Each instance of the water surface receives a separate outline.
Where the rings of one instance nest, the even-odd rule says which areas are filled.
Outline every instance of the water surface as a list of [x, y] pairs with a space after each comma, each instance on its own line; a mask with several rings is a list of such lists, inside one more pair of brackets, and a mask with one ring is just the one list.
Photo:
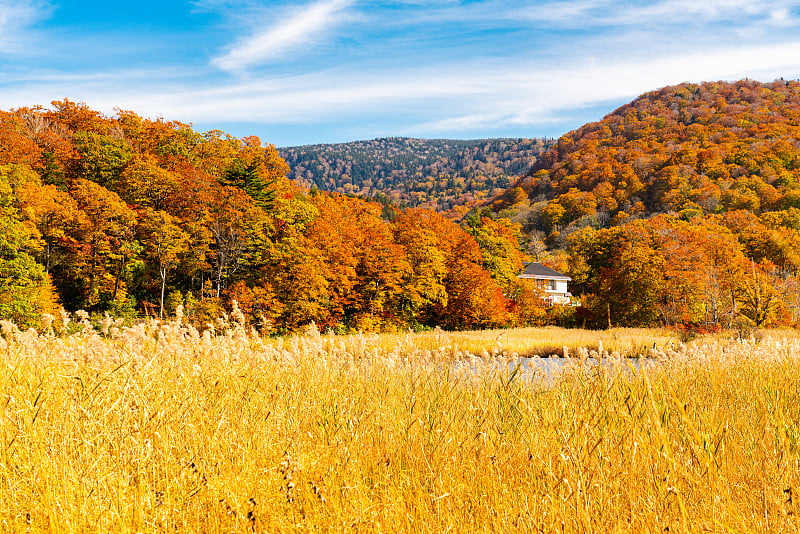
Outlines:
[[460, 361], [455, 364], [456, 369], [465, 369], [476, 372], [499, 370], [504, 373], [515, 373], [515, 379], [531, 379], [537, 376], [549, 378], [555, 378], [566, 370], [575, 369], [580, 369], [583, 364], [588, 368], [599, 365], [609, 368], [618, 368], [622, 370], [630, 369], [639, 370], [642, 365], [642, 360], [638, 358], [626, 358], [618, 360], [587, 358], [583, 360], [575, 358], [545, 358], [531, 357], [506, 360], [502, 358], [496, 358], [487, 360], [479, 359], [472, 361]]

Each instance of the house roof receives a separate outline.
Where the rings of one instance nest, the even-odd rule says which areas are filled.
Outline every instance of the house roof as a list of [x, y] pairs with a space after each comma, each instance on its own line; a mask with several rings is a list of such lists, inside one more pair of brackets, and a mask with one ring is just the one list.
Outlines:
[[571, 281], [570, 277], [543, 265], [538, 263], [529, 263], [526, 267], [522, 274], [518, 277], [525, 278], [543, 279], [556, 280], [564, 280]]

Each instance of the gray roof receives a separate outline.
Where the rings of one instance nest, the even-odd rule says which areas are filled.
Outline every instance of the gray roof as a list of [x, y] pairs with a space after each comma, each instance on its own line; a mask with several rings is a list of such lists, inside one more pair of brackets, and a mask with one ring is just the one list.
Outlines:
[[557, 280], [564, 280], [571, 281], [570, 277], [543, 265], [538, 263], [529, 263], [519, 277], [524, 278], [548, 279]]

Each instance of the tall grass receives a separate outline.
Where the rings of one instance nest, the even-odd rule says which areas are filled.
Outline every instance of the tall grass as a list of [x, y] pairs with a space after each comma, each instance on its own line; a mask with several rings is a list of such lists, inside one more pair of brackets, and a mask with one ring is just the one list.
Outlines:
[[411, 335], [399, 336], [391, 347], [379, 336], [324, 337], [313, 329], [303, 336], [268, 342], [234, 325], [211, 336], [180, 325], [151, 323], [101, 334], [89, 328], [65, 337], [17, 331], [5, 322], [0, 343], [0, 531], [9, 532], [356, 532], [799, 532], [800, 479], [800, 343], [796, 340], [726, 341], [656, 352], [658, 364], [585, 366], [579, 362], [557, 377], [524, 376], [480, 358], [467, 367], [452, 364], [456, 342], [440, 331], [437, 348]]
[[[574, 350], [582, 347], [593, 350], [602, 349], [630, 357], [646, 356], [653, 345], [657, 347], [673, 346], [679, 344], [679, 336], [673, 331], [665, 329], [643, 328], [615, 328], [603, 331], [552, 327], [535, 328], [527, 327], [521, 328], [455, 332], [444, 333], [439, 330], [418, 333], [414, 337], [415, 346], [433, 349], [448, 345], [456, 352], [484, 355], [484, 351], [491, 356], [504, 354], [508, 356], [516, 354], [520, 357], [540, 357], [563, 356], [563, 347]], [[381, 334], [377, 337], [383, 341], [383, 345], [389, 348], [405, 338], [406, 334]]]

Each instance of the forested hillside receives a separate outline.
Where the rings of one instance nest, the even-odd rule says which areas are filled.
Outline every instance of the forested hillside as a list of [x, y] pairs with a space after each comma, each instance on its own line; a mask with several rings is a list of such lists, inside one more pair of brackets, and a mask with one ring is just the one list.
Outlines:
[[797, 277], [800, 261], [800, 82], [781, 80], [766, 84], [748, 80], [730, 83], [681, 84], [645, 94], [599, 121], [562, 136], [519, 181], [489, 204], [495, 213], [522, 223], [532, 240], [553, 250], [566, 249], [570, 254], [564, 265], [574, 275], [576, 291], [586, 294], [584, 301], [598, 323], [635, 324], [693, 322], [728, 324], [742, 312], [755, 323], [797, 322], [800, 312]]
[[11, 319], [22, 325], [38, 325], [42, 312], [54, 313], [61, 304], [68, 310], [85, 309], [100, 319], [105, 311], [116, 317], [173, 314], [182, 305], [186, 320], [203, 327], [233, 308], [233, 322], [284, 332], [295, 331], [314, 321], [322, 328], [377, 330], [439, 325], [450, 328], [470, 328], [513, 324], [517, 319], [517, 275], [525, 258], [517, 244], [518, 226], [473, 216], [461, 226], [431, 211], [412, 209], [397, 212], [391, 221], [382, 218], [382, 206], [353, 197], [307, 189], [287, 178], [288, 166], [273, 147], [254, 137], [238, 139], [217, 131], [200, 133], [181, 123], [146, 119], [126, 110], [111, 118], [68, 100], [53, 103], [51, 108], [23, 108], [0, 113], [0, 319]]
[[291, 169], [288, 176], [310, 187], [365, 197], [384, 197], [401, 206], [419, 206], [444, 211], [458, 205], [469, 205], [497, 194], [529, 169], [550, 142], [542, 139], [431, 140], [430, 140], [395, 137], [347, 143], [312, 145], [280, 148], [279, 153], [285, 158]]
[[[182, 305], [188, 321], [204, 326], [232, 308], [234, 321], [288, 333], [314, 321], [323, 328], [376, 330], [428, 326], [463, 328], [552, 323], [594, 326], [668, 324], [695, 328], [800, 324], [800, 82], [783, 80], [767, 84], [746, 80], [734, 83], [683, 84], [648, 93], [602, 119], [561, 137], [512, 187], [455, 222], [434, 211], [420, 208], [385, 210], [383, 205], [349, 195], [306, 187], [288, 177], [290, 169], [274, 147], [254, 137], [238, 139], [217, 131], [200, 133], [181, 123], [146, 119], [125, 110], [110, 118], [71, 101], [54, 102], [51, 108], [23, 108], [0, 113], [0, 317], [34, 325], [42, 312], [84, 309], [96, 315], [172, 314]], [[516, 278], [527, 258], [538, 259], [574, 277], [569, 290], [581, 296], [582, 308], [544, 308], [539, 289]]]

